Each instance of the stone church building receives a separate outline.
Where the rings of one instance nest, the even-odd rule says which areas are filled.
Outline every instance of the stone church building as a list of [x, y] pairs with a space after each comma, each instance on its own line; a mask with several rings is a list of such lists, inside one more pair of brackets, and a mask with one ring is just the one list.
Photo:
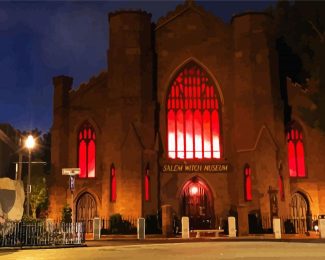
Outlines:
[[[170, 205], [176, 217], [189, 216], [191, 227], [213, 228], [220, 225], [222, 219], [234, 214], [238, 217], [241, 234], [247, 233], [252, 222], [275, 216], [286, 216], [304, 221], [307, 229], [311, 215], [325, 214], [325, 167], [321, 152], [325, 142], [325, 137], [319, 130], [310, 128], [302, 120], [298, 106], [302, 103], [311, 105], [307, 94], [290, 82], [287, 87], [288, 98], [281, 97], [275, 40], [271, 35], [272, 18], [263, 13], [250, 12], [233, 16], [231, 23], [226, 23], [191, 1], [187, 1], [153, 24], [149, 13], [142, 11], [119, 11], [109, 14], [109, 44], [107, 54], [107, 69], [76, 89], [72, 89], [73, 79], [67, 76], [54, 76], [54, 94], [52, 136], [52, 177], [50, 189], [50, 218], [60, 218], [64, 204], [73, 205], [75, 219], [88, 220], [98, 216], [104, 218], [116, 213], [136, 218], [154, 214], [164, 205]], [[62, 176], [61, 168], [73, 168], [80, 167], [80, 174], [76, 177], [73, 201], [68, 185], [68, 176]], [[284, 108], [287, 104], [291, 109], [291, 122], [284, 122]]]

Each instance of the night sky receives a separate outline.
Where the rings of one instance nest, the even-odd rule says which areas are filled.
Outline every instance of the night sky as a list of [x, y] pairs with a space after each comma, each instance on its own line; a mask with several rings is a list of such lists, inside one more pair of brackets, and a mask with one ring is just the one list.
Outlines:
[[[108, 13], [120, 9], [142, 9], [152, 13], [152, 21], [156, 22], [158, 18], [165, 15], [183, 1], [94, 1], [90, 2], [80, 1], [65, 1], [55, 2], [51, 1], [33, 2], [0, 2], [0, 116], [0, 123], [8, 123], [21, 130], [29, 130], [37, 128], [43, 131], [48, 131], [52, 123], [52, 101], [53, 93], [52, 76], [65, 74], [74, 78], [74, 87], [76, 87], [101, 71], [106, 69], [106, 51], [108, 47]], [[228, 23], [233, 14], [248, 11], [262, 11], [275, 2], [265, 1], [254, 1], [250, 2], [244, 1], [195, 1]]]

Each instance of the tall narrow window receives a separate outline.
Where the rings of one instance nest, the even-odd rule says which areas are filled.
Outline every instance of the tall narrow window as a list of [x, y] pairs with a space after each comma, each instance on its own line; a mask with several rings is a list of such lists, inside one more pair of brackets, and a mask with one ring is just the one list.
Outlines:
[[80, 172], [79, 177], [82, 178], [94, 178], [95, 176], [96, 160], [96, 142], [95, 144], [96, 137], [95, 132], [92, 126], [87, 122], [82, 125], [82, 126], [79, 131], [78, 138], [78, 165], [80, 169]]
[[150, 182], [149, 169], [149, 165], [147, 165], [145, 172], [144, 180], [145, 196], [145, 201], [149, 201], [150, 199]]
[[206, 71], [193, 62], [191, 62], [182, 68], [173, 81], [169, 89], [166, 106], [167, 110], [167, 131], [168, 157], [173, 159], [177, 158], [184, 159], [202, 159], [221, 158], [220, 139], [220, 130], [219, 99], [215, 85]]
[[289, 171], [290, 177], [306, 177], [305, 160], [304, 151], [303, 136], [301, 127], [295, 122], [292, 122], [288, 128], [287, 131], [288, 153], [288, 159]]
[[117, 195], [116, 184], [116, 172], [114, 164], [111, 165], [110, 174], [110, 200], [111, 202], [115, 202], [116, 200]]
[[245, 186], [245, 200], [247, 201], [251, 201], [252, 199], [252, 189], [251, 172], [251, 167], [250, 169], [249, 165], [246, 165], [244, 169]]

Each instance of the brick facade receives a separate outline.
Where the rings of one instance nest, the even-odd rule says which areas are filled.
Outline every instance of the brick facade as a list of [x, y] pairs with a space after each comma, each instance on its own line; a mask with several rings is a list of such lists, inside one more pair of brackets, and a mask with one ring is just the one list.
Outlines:
[[[92, 194], [97, 205], [97, 216], [106, 217], [115, 213], [135, 217], [155, 214], [162, 205], [170, 204], [177, 215], [182, 216], [181, 194], [183, 187], [192, 177], [197, 177], [206, 184], [210, 193], [214, 216], [226, 217], [231, 209], [237, 209], [240, 214], [259, 211], [262, 216], [270, 216], [270, 195], [273, 191], [278, 197], [278, 215], [285, 216], [289, 214], [291, 195], [298, 191], [307, 195], [312, 214], [325, 213], [325, 201], [322, 188], [325, 184], [322, 175], [325, 166], [320, 158], [321, 144], [325, 144], [325, 136], [317, 130], [310, 129], [301, 122], [306, 138], [306, 158], [307, 178], [290, 180], [287, 159], [287, 148], [283, 115], [284, 104], [280, 96], [276, 49], [269, 28], [273, 20], [264, 13], [247, 13], [235, 16], [229, 25], [190, 1], [178, 7], [153, 25], [150, 14], [142, 11], [121, 11], [109, 14], [109, 49], [107, 53], [108, 69], [76, 89], [72, 89], [72, 78], [65, 76], [54, 77], [54, 116], [52, 130], [52, 160], [53, 168], [50, 192], [50, 217], [60, 218], [62, 207], [71, 200], [66, 177], [61, 175], [61, 168], [78, 167], [77, 135], [79, 127], [86, 121], [92, 125], [96, 133], [96, 177], [92, 179], [77, 179], [74, 201], [74, 207], [85, 192]], [[226, 173], [162, 173], [160, 165], [167, 161], [166, 108], [166, 98], [172, 79], [181, 68], [191, 61], [205, 70], [213, 81], [219, 96], [221, 113], [220, 122], [222, 159], [199, 160], [199, 163], [223, 162], [231, 164], [231, 171]], [[243, 168], [248, 163], [252, 172], [252, 201], [245, 201]], [[117, 200], [110, 202], [110, 168], [113, 163], [116, 170]], [[151, 195], [149, 201], [144, 200], [144, 173], [148, 164], [150, 168]], [[278, 180], [280, 171], [283, 175], [285, 199], [281, 200], [278, 195]]]

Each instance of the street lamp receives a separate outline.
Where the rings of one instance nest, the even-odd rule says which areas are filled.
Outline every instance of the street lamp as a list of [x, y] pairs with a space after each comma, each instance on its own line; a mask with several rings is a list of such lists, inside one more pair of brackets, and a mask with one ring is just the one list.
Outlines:
[[28, 170], [27, 187], [26, 191], [27, 201], [27, 215], [29, 218], [30, 214], [30, 199], [31, 187], [30, 183], [31, 173], [31, 152], [32, 150], [35, 146], [35, 140], [33, 136], [31, 135], [30, 135], [26, 138], [25, 142], [25, 146], [28, 150], [28, 156], [29, 154], [28, 161]]

